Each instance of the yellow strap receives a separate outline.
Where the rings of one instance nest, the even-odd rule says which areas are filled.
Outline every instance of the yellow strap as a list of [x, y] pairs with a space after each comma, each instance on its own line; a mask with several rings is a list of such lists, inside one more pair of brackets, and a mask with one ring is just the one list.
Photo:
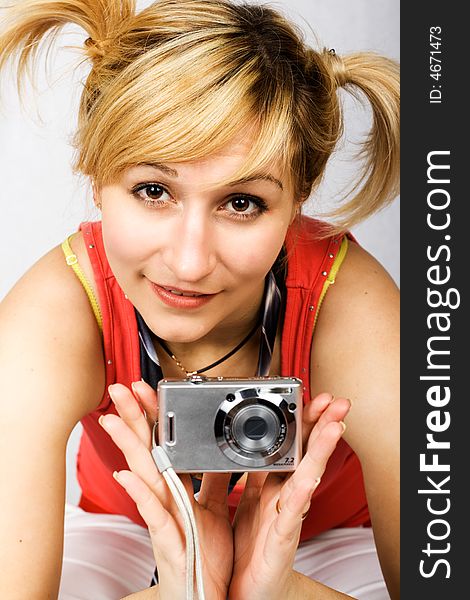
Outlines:
[[88, 297], [101, 333], [102, 331], [102, 317], [100, 307], [93, 290], [78, 262], [78, 257], [74, 254], [70, 245], [70, 241], [74, 234], [72, 234], [60, 245], [66, 258], [66, 263], [72, 268], [82, 285]]
[[320, 308], [329, 286], [335, 283], [335, 279], [337, 274], [346, 255], [348, 248], [348, 239], [346, 235], [344, 235], [337, 255], [336, 256], [329, 273], [328, 274], [324, 283], [318, 304], [314, 322], [314, 329], [318, 318]]
[[348, 239], [346, 235], [345, 235], [342, 240], [340, 248], [331, 268], [329, 275], [327, 277], [328, 286], [335, 283], [335, 278], [344, 259], [346, 255], [348, 248]]

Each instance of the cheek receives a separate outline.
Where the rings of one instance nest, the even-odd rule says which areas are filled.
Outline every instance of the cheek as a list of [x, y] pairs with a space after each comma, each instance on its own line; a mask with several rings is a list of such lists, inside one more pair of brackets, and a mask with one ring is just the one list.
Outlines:
[[248, 234], [241, 236], [235, 241], [230, 242], [226, 238], [224, 244], [225, 248], [224, 257], [224, 262], [234, 274], [246, 281], [257, 281], [264, 278], [271, 268], [275, 261], [284, 243], [286, 227], [271, 227], [273, 226], [259, 229], [253, 228], [253, 231]]
[[105, 246], [106, 254], [112, 267], [113, 267], [113, 263], [125, 263], [133, 260], [137, 255], [139, 246], [137, 245], [133, 235], [125, 229], [114, 227], [103, 219], [103, 238]]
[[142, 229], [138, 223], [134, 223], [130, 214], [119, 210], [115, 205], [110, 211], [103, 211], [102, 220], [103, 239], [106, 253], [112, 270], [118, 278], [131, 274], [122, 268], [128, 267], [138, 268], [143, 263], [146, 253], [146, 247], [145, 238], [142, 234]]

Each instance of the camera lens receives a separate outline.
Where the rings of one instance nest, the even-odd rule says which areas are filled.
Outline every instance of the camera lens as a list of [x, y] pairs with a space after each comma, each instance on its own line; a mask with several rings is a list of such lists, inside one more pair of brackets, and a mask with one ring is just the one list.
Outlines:
[[254, 440], [258, 440], [265, 436], [267, 431], [267, 423], [263, 418], [255, 416], [248, 419], [245, 423], [243, 427], [243, 431], [245, 436], [250, 439]]
[[[296, 403], [286, 401], [282, 393], [290, 394], [291, 389], [283, 388], [247, 387], [224, 393], [223, 400], [215, 414], [214, 425], [214, 431], [218, 446], [222, 453], [234, 463], [250, 469], [268, 467], [273, 464], [277, 467], [284, 465], [282, 459], [290, 449], [296, 437], [296, 417], [298, 407]], [[292, 403], [297, 409], [291, 413]]]
[[239, 410], [233, 419], [231, 433], [234, 443], [243, 449], [250, 452], [268, 451], [271, 446], [275, 443], [280, 433], [280, 425], [279, 418], [270, 407], [259, 404], [245, 406]]

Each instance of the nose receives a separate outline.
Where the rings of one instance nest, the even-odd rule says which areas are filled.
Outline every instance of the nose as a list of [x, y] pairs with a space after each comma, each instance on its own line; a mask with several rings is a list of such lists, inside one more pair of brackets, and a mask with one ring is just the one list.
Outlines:
[[215, 244], [215, 233], [212, 229], [209, 215], [205, 215], [203, 210], [197, 206], [183, 212], [177, 220], [172, 230], [171, 242], [167, 248], [165, 260], [167, 266], [172, 272], [175, 278], [175, 284], [194, 283], [199, 282], [212, 273], [215, 268], [217, 262]]

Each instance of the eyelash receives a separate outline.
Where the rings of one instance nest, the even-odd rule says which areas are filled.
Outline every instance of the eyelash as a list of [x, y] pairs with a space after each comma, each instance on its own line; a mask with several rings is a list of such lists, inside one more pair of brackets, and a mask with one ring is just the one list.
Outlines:
[[[268, 206], [261, 198], [245, 194], [234, 194], [221, 206], [224, 206], [230, 202], [239, 198], [245, 199], [252, 202], [256, 205], [257, 210], [246, 214], [239, 212], [230, 212], [230, 218], [241, 221], [253, 220], [268, 210]], [[142, 197], [139, 192], [153, 186], [159, 188], [170, 195], [167, 189], [163, 185], [156, 183], [143, 183], [132, 188], [131, 193], [148, 208], [155, 209], [167, 202], [164, 201], [147, 199]]]

